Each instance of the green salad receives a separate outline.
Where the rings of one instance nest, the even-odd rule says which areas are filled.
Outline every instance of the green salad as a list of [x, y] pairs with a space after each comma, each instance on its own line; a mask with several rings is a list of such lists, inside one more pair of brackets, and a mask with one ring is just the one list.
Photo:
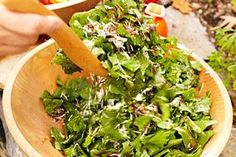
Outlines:
[[[87, 78], [78, 78], [74, 80], [69, 80], [65, 83], [58, 79], [57, 83], [58, 89], [52, 93], [45, 91], [41, 98], [44, 104], [46, 112], [55, 120], [62, 120], [64, 123], [64, 131], [60, 132], [56, 127], [51, 129], [52, 142], [56, 149], [60, 150], [66, 157], [199, 157], [205, 145], [213, 135], [211, 126], [215, 123], [211, 118], [209, 113], [211, 105], [210, 94], [207, 92], [205, 97], [199, 99], [198, 94], [201, 89], [201, 84], [198, 82], [201, 66], [198, 62], [189, 60], [187, 53], [177, 47], [177, 41], [174, 39], [164, 39], [160, 38], [156, 31], [156, 27], [152, 19], [143, 15], [144, 3], [142, 0], [110, 0], [105, 3], [87, 12], [75, 13], [70, 22], [71, 27], [103, 64], [110, 75], [106, 78], [93, 75]], [[58, 51], [52, 62], [61, 65], [66, 74], [72, 74], [81, 70], [66, 57], [61, 49]]]

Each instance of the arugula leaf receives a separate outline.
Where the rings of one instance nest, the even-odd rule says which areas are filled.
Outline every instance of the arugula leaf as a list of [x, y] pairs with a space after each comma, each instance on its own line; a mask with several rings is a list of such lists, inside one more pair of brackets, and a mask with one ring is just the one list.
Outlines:
[[72, 144], [69, 148], [64, 149], [64, 152], [67, 157], [72, 157], [76, 156], [76, 150]]
[[210, 126], [211, 126], [217, 122], [213, 120], [208, 120], [210, 119], [207, 120], [201, 119], [197, 121], [195, 121], [196, 126], [197, 124], [199, 128], [203, 131]]
[[197, 151], [193, 153], [189, 154], [182, 151], [178, 150], [175, 149], [169, 152], [166, 156], [167, 157], [180, 157], [178, 156], [185, 157], [199, 157], [201, 154], [202, 153], [202, 149], [200, 148], [198, 149], [197, 150]]
[[198, 70], [196, 71], [201, 71], [202, 65], [197, 61], [190, 61], [190, 63], [193, 69]]
[[170, 152], [170, 149], [166, 149], [162, 151], [154, 156], [155, 157], [160, 157]]
[[66, 74], [71, 74], [75, 72], [80, 72], [81, 70], [82, 69], [73, 63], [72, 62], [64, 53], [62, 50], [60, 50], [55, 54], [57, 55], [53, 58], [52, 63], [54, 64], [61, 65], [62, 68]]
[[210, 98], [206, 97], [196, 102], [195, 108], [195, 112], [198, 113], [200, 112], [205, 114], [209, 114], [211, 103], [211, 102]]
[[197, 133], [200, 133], [198, 134], [203, 133], [203, 130], [194, 122], [193, 122], [187, 115], [185, 122], [186, 120], [186, 123], [191, 129]]
[[182, 94], [184, 99], [187, 101], [189, 101], [195, 98], [196, 97], [196, 93], [194, 88], [190, 88], [192, 89], [185, 90], [180, 93]]
[[205, 134], [202, 134], [198, 137], [199, 145], [204, 146], [214, 134], [212, 130], [208, 130], [210, 131], [206, 131]]
[[105, 14], [102, 10], [98, 9], [94, 8], [96, 9], [92, 9], [86, 12], [75, 13], [72, 17], [70, 21], [70, 25], [73, 26], [75, 21], [79, 23], [79, 24], [83, 26], [84, 25], [88, 24], [89, 20], [93, 20], [98, 21], [105, 16]]
[[139, 116], [139, 117], [135, 119], [134, 124], [135, 125], [139, 128], [140, 131], [142, 131], [150, 122], [152, 118], [149, 116]]
[[83, 120], [82, 117], [79, 115], [76, 116], [71, 118], [69, 122], [68, 122], [66, 126], [67, 126], [68, 129], [72, 132], [77, 132], [77, 134], [82, 134], [82, 133], [86, 128], [87, 124], [84, 118]]
[[48, 91], [44, 91], [43, 95], [41, 97], [42, 100], [46, 111], [49, 115], [53, 115], [55, 112], [55, 110], [61, 107], [63, 103], [63, 100], [61, 99], [55, 99]]
[[186, 150], [189, 152], [196, 148], [197, 146], [197, 142], [195, 138], [194, 140], [194, 138], [187, 129], [182, 128], [178, 127], [176, 129], [181, 136], [183, 140], [184, 145]]
[[133, 152], [129, 151], [133, 149], [128, 141], [127, 141], [123, 143], [122, 142], [122, 147], [123, 147], [121, 152], [121, 156], [133, 156]]
[[111, 93], [116, 94], [124, 95], [124, 91], [126, 90], [124, 86], [123, 87], [124, 81], [123, 79], [109, 79], [107, 82], [106, 86], [107, 90]]
[[168, 143], [169, 139], [169, 138], [173, 133], [173, 131], [167, 130], [169, 131], [165, 130], [160, 130], [155, 133], [144, 137], [143, 142], [146, 145], [150, 144], [154, 144], [158, 147], [161, 147]]
[[83, 142], [83, 147], [85, 147], [85, 148], [89, 146], [93, 141], [94, 138], [97, 134], [97, 132], [99, 128], [97, 128], [93, 131], [92, 132], [91, 128], [89, 128], [89, 132], [85, 139], [84, 144]]
[[66, 95], [68, 95], [69, 99], [70, 100], [74, 100], [80, 96], [81, 97], [84, 99], [89, 99], [90, 95], [91, 95], [95, 94], [93, 93], [91, 84], [85, 79], [77, 78], [79, 79], [73, 80], [69, 80], [66, 84]]
[[51, 130], [51, 134], [52, 136], [55, 140], [55, 141], [54, 145], [56, 149], [61, 150], [62, 150], [63, 146], [62, 142], [64, 141], [65, 137], [58, 129], [53, 127]]

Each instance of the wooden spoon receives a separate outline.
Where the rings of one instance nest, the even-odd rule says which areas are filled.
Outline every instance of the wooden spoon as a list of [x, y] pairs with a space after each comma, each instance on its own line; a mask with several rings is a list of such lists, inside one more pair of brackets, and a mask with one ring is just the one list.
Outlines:
[[[101, 76], [105, 76], [107, 75], [107, 71], [103, 68], [100, 62], [96, 57], [96, 56], [92, 54], [79, 37], [68, 27], [66, 23], [63, 22], [63, 26], [59, 29], [52, 33], [47, 34], [54, 39], [64, 51], [64, 52], [72, 61], [73, 62], [84, 70], [91, 73]], [[0, 2], [4, 5], [9, 9], [15, 11], [29, 13], [33, 13], [47, 16], [48, 15], [58, 16], [54, 13], [55, 12], [49, 10], [37, 0], [24, 0], [26, 1], [18, 0], [0, 0]]]

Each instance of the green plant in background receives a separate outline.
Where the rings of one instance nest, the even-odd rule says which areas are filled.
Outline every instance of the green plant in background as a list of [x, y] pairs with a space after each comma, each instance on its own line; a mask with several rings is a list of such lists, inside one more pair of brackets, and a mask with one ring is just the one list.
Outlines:
[[234, 6], [232, 8], [235, 12], [236, 10], [236, 0], [231, 0], [231, 4]]
[[229, 90], [236, 90], [236, 30], [232, 29], [225, 28], [221, 28], [216, 31], [216, 37], [215, 35], [216, 43], [217, 45], [219, 50], [218, 52], [214, 52], [209, 58], [209, 63], [211, 67], [219, 73], [223, 80], [226, 86]]

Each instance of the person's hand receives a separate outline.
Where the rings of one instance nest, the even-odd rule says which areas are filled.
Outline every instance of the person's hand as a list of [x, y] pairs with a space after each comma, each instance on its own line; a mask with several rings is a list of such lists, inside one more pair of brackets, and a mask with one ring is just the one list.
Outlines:
[[60, 19], [56, 17], [52, 16], [42, 16], [34, 14], [24, 13], [19, 13], [11, 11], [0, 5], [0, 56], [3, 56], [11, 54], [23, 52], [36, 43], [40, 34], [46, 34], [55, 31], [60, 27], [62, 23]]

